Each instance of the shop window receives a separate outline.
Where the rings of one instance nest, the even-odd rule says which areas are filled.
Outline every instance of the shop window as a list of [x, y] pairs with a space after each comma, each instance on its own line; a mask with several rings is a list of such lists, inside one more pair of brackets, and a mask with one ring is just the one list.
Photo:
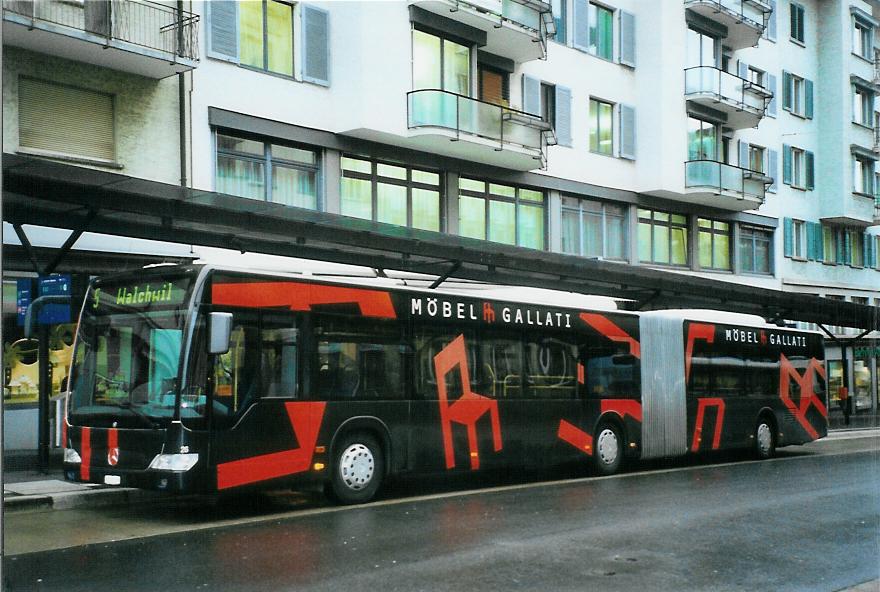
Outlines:
[[461, 177], [459, 187], [459, 233], [463, 236], [537, 249], [545, 249], [545, 197], [543, 192], [516, 186], [493, 183]]
[[741, 226], [739, 238], [739, 263], [741, 271], [745, 273], [766, 274], [772, 274], [773, 233], [770, 231], [748, 226]]
[[731, 269], [730, 251], [731, 247], [731, 225], [727, 222], [698, 218], [698, 240], [699, 264], [702, 269], [727, 270]]
[[687, 217], [683, 215], [647, 209], [638, 209], [639, 221], [639, 260], [643, 263], [683, 266], [688, 265], [688, 236]]
[[598, 257], [606, 259], [626, 260], [627, 207], [598, 201], [577, 199], [573, 197], [563, 197], [561, 214], [562, 218], [562, 252], [589, 257]]

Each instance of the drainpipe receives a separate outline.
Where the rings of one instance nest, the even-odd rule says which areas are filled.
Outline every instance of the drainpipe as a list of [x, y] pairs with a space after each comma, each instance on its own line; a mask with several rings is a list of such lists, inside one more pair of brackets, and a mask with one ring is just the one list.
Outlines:
[[[180, 179], [180, 185], [185, 188], [188, 184], [187, 173], [186, 125], [186, 86], [185, 75], [182, 71], [178, 76], [179, 132]], [[184, 57], [184, 36], [183, 25], [184, 21], [183, 8], [183, 0], [177, 0], [177, 38], [178, 56]]]

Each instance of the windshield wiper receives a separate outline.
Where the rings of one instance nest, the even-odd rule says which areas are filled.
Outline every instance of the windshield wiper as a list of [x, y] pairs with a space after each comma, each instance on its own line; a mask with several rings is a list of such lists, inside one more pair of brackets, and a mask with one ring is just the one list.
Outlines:
[[118, 408], [127, 410], [137, 417], [143, 420], [150, 428], [155, 429], [159, 427], [158, 422], [155, 422], [152, 418], [132, 404], [132, 401], [122, 401], [116, 404]]

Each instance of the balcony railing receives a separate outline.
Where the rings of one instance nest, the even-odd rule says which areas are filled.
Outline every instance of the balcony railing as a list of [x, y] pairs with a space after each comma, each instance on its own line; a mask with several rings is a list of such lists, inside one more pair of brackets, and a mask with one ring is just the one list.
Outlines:
[[555, 35], [556, 28], [551, 5], [540, 0], [411, 0], [410, 3], [446, 17], [458, 20], [487, 32], [488, 37], [486, 50], [519, 61], [524, 61], [545, 57], [547, 39]]
[[199, 16], [185, 11], [179, 11], [172, 7], [143, 0], [86, 0], [82, 2], [55, 0], [2, 0], [3, 11], [27, 19], [29, 26], [42, 23], [63, 27], [104, 38], [108, 44], [112, 39], [165, 54], [172, 61], [177, 57], [194, 61], [198, 61], [198, 28]]
[[464, 135], [474, 136], [497, 143], [496, 151], [511, 147], [518, 147], [534, 152], [534, 158], [544, 160], [547, 144], [555, 144], [555, 138], [550, 125], [539, 117], [525, 112], [442, 90], [426, 89], [408, 92], [408, 125], [409, 129], [426, 128], [439, 128], [454, 131], [458, 140]]
[[762, 0], [684, 0], [685, 7], [705, 17], [718, 22], [726, 26], [728, 30], [728, 35], [724, 43], [732, 49], [740, 49], [751, 46], [756, 45], [767, 27], [769, 16], [772, 11], [771, 5]]
[[875, 194], [875, 199], [874, 212], [873, 221], [875, 225], [880, 224], [880, 191]]
[[734, 194], [739, 198], [764, 203], [766, 187], [773, 180], [761, 173], [747, 169], [712, 160], [692, 160], [685, 162], [685, 187], [691, 189], [704, 189], [720, 194]]
[[[764, 115], [774, 93], [755, 83], [715, 67], [707, 66], [698, 66], [685, 69], [685, 95], [687, 99], [695, 100], [706, 99], [716, 108], [726, 112], [733, 120], [728, 127], [738, 128], [743, 127], [754, 127]], [[742, 111], [743, 117], [736, 116]]]

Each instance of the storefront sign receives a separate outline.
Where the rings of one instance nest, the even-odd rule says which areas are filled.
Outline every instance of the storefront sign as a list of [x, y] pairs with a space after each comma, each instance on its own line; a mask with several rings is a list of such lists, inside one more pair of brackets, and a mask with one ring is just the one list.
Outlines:
[[864, 359], [868, 359], [872, 357], [880, 357], [880, 346], [868, 347], [870, 346], [863, 346], [854, 348], [853, 353], [853, 358]]

